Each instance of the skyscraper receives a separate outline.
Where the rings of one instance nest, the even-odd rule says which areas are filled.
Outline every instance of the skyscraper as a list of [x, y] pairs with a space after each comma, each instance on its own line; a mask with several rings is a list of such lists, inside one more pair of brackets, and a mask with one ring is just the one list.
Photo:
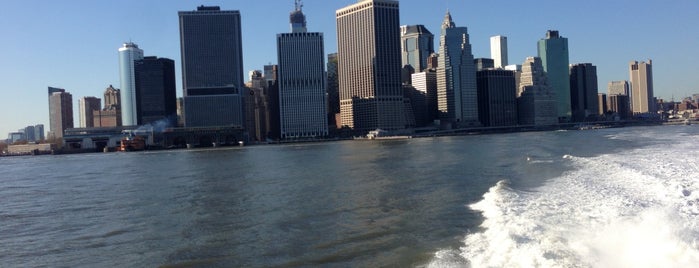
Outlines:
[[[72, 96], [70, 93], [63, 91], [53, 92], [49, 98], [50, 104], [50, 117], [51, 127], [49, 138], [62, 138], [64, 133], [65, 129], [74, 127], [73, 114]], [[49, 91], [51, 91], [50, 87]]]
[[557, 114], [557, 103], [554, 92], [548, 83], [548, 79], [546, 73], [543, 68], [541, 59], [537, 57], [528, 57], [522, 65], [522, 73], [520, 79], [519, 90], [520, 94], [517, 99], [518, 115], [519, 124], [524, 125], [550, 125], [558, 123]]
[[459, 127], [480, 125], [478, 116], [476, 74], [476, 70], [469, 40], [469, 36], [466, 27], [456, 27], [449, 12], [447, 12], [442, 23], [440, 40], [439, 55], [439, 61], [437, 69], [438, 101], [438, 107], [441, 119], [454, 124]]
[[570, 67], [570, 86], [572, 117], [574, 122], [582, 122], [591, 117], [596, 117], [599, 111], [598, 90], [598, 84], [596, 66], [589, 63], [571, 64]]
[[405, 125], [403, 114], [403, 98], [401, 82], [401, 66], [399, 22], [399, 2], [392, 0], [364, 0], [336, 11], [338, 44], [338, 59], [341, 117], [342, 125], [360, 131], [370, 131], [378, 128], [386, 130], [403, 129]]
[[242, 48], [241, 21], [240, 11], [234, 10], [224, 11], [217, 6], [199, 6], [196, 11], [179, 11], [180, 35], [185, 122], [185, 127], [244, 126], [244, 95], [242, 94], [244, 83]]
[[39, 124], [34, 126], [34, 132], [35, 141], [40, 141], [45, 140], [44, 124]]
[[434, 35], [423, 25], [404, 25], [400, 27], [401, 33], [401, 44], [402, 66], [409, 65], [414, 69], [414, 72], [421, 72], [428, 67], [428, 59], [431, 54], [434, 53]]
[[[426, 69], [422, 72], [412, 74], [412, 86], [424, 96], [424, 111], [414, 110], [416, 114], [416, 122], [418, 126], [431, 123], [437, 118], [437, 77], [435, 69]], [[422, 122], [418, 119], [423, 117], [425, 122]], [[425, 116], [418, 115], [423, 112]]]
[[143, 59], [143, 50], [139, 49], [137, 45], [131, 42], [124, 43], [119, 50], [119, 57], [120, 75], [122, 98], [121, 108], [122, 118], [122, 124], [125, 126], [131, 126], [138, 125], [137, 110], [137, 98], [135, 74], [134, 62]]
[[485, 126], [493, 127], [498, 126], [512, 126], [517, 124], [517, 108], [515, 76], [515, 72], [513, 71], [498, 69], [489, 69], [487, 70], [481, 70], [477, 72], [479, 118], [481, 123]]
[[638, 114], [655, 113], [656, 111], [653, 88], [652, 61], [651, 59], [646, 62], [631, 61], [629, 65], [630, 72], [631, 92], [631, 108], [634, 114]]
[[[160, 58], [149, 56], [135, 62], [136, 85], [138, 97], [137, 100], [137, 119], [139, 125], [147, 124], [166, 119], [161, 123], [165, 123], [169, 126], [176, 126], [176, 89], [174, 61], [166, 58]], [[163, 126], [166, 124], [159, 124]]]
[[629, 96], [630, 94], [630, 87], [628, 81], [623, 80], [625, 81], [610, 81], [608, 84], [608, 92], [607, 90], [608, 95], [624, 95]]
[[79, 99], [79, 123], [81, 128], [89, 128], [94, 127], [94, 112], [101, 110], [101, 99], [94, 97], [83, 97]]
[[490, 37], [490, 47], [491, 57], [494, 61], [494, 68], [505, 68], [508, 64], [508, 56], [507, 37], [498, 35], [499, 36], [494, 36]]
[[290, 22], [292, 26], [292, 33], [277, 34], [278, 66], [278, 79], [280, 102], [280, 123], [282, 139], [321, 137], [328, 135], [325, 81], [325, 56], [323, 42], [323, 34], [316, 32], [307, 32], [305, 25], [306, 21], [305, 16], [302, 12], [300, 3], [296, 0], [296, 7], [290, 16]]
[[120, 90], [115, 88], [110, 84], [109, 87], [105, 89], [104, 94], [104, 107], [99, 111], [94, 111], [93, 114], [94, 123], [94, 127], [114, 127], [122, 125], [121, 115], [121, 97]]
[[569, 64], [568, 39], [560, 36], [558, 31], [552, 30], [548, 30], [545, 38], [538, 41], [538, 54], [541, 59], [547, 77], [551, 88], [554, 90], [557, 104], [558, 122], [570, 121], [572, 115], [570, 93]]
[[337, 53], [332, 53], [327, 55], [327, 88], [326, 88], [328, 99], [328, 123], [331, 130], [337, 128], [337, 124], [336, 115], [340, 113], [340, 106], [338, 76], [338, 68]]
[[493, 59], [485, 58], [477, 58], [473, 60], [475, 65], [476, 71], [486, 70], [487, 69], [491, 69], [495, 68], [494, 65], [494, 61]]
[[[53, 93], [65, 92], [65, 89], [52, 87], [48, 87], [48, 91], [49, 109], [50, 115], [51, 115], [54, 110], [59, 108], [54, 108], [54, 104], [51, 100], [51, 95], [52, 97]], [[51, 131], [53, 130], [51, 129], [54, 125], [53, 121], [55, 117], [54, 116], [50, 116], [49, 119], [50, 120], [49, 125], [50, 129], [49, 130], [49, 137], [50, 139], [53, 133]]]

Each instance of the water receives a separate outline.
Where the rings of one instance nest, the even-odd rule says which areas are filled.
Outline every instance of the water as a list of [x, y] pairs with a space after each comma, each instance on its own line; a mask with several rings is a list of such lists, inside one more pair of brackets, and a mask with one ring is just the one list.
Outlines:
[[683, 267], [699, 266], [699, 136], [698, 126], [676, 126], [450, 137], [375, 142], [359, 141], [220, 149], [0, 158], [0, 261], [3, 267], [153, 267], [292, 267], [317, 266], [362, 267]]

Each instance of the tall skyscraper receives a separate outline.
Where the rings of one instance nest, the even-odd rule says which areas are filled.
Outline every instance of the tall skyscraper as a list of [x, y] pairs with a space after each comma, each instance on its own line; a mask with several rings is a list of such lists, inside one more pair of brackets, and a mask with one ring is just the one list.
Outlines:
[[478, 116], [476, 74], [476, 70], [469, 40], [469, 36], [466, 27], [456, 27], [449, 12], [447, 12], [441, 27], [441, 31], [439, 53], [439, 61], [437, 69], [438, 101], [438, 107], [441, 119], [454, 124], [459, 127], [480, 125]]
[[646, 62], [631, 61], [629, 65], [630, 72], [631, 92], [631, 96], [632, 102], [631, 107], [634, 114], [638, 114], [655, 113], [656, 111], [653, 88], [652, 61], [651, 59]]
[[552, 30], [548, 30], [545, 38], [538, 41], [538, 54], [541, 59], [547, 77], [551, 88], [554, 90], [557, 104], [557, 110], [559, 122], [565, 122], [570, 120], [572, 115], [570, 93], [569, 68], [569, 62], [568, 39], [560, 36], [558, 31]]
[[73, 114], [72, 95], [66, 91], [61, 92], [55, 92], [49, 97], [50, 105], [50, 119], [51, 125], [50, 138], [62, 138], [65, 130], [74, 127]]
[[360, 131], [370, 131], [378, 128], [386, 130], [403, 129], [405, 125], [403, 114], [403, 95], [401, 83], [401, 66], [399, 22], [399, 2], [392, 0], [364, 0], [336, 11], [338, 44], [338, 59], [341, 117], [342, 125]]
[[409, 65], [413, 68], [416, 73], [428, 68], [428, 59], [431, 54], [434, 53], [434, 35], [423, 25], [404, 25], [400, 27], [401, 33], [401, 44], [402, 66]]
[[505, 68], [508, 64], [508, 56], [507, 37], [498, 35], [499, 36], [494, 36], [490, 37], [490, 47], [491, 57], [494, 61], [494, 68]]
[[612, 95], [624, 95], [629, 96], [630, 94], [630, 86], [628, 82], [628, 81], [623, 80], [625, 81], [611, 81], [608, 83], [607, 94], [611, 96]]
[[597, 116], [599, 111], [598, 90], [598, 84], [596, 66], [589, 63], [571, 64], [570, 67], [570, 82], [571, 105], [573, 121], [578, 122], [582, 122], [592, 118]]
[[[54, 110], [60, 108], [54, 108], [54, 104], [51, 100], [51, 96], [55, 93], [65, 92], [65, 89], [52, 87], [48, 87], [48, 91], [49, 109], [50, 115], [51, 115]], [[56, 118], [53, 116], [48, 117], [50, 118], [49, 126], [50, 127], [49, 132], [49, 138], [52, 138], [53, 133], [51, 131], [53, 130], [51, 129], [54, 125], [54, 124], [53, 120]]]
[[143, 50], [138, 48], [138, 46], [131, 42], [124, 43], [119, 50], [119, 56], [120, 76], [122, 99], [121, 107], [122, 117], [122, 124], [125, 126], [131, 126], [138, 125], [137, 108], [137, 98], [135, 74], [134, 62], [143, 59]]
[[101, 99], [94, 97], [83, 97], [79, 99], [79, 123], [81, 128], [89, 128], [94, 127], [94, 112], [101, 110]]
[[278, 66], [278, 79], [280, 102], [280, 115], [281, 139], [320, 137], [328, 136], [325, 79], [325, 56], [323, 42], [323, 34], [316, 32], [307, 32], [305, 25], [306, 21], [305, 16], [302, 12], [300, 3], [296, 0], [296, 9], [290, 14], [292, 29], [292, 33], [277, 34]]
[[229, 126], [244, 127], [244, 96], [243, 92], [244, 80], [242, 48], [241, 21], [240, 11], [234, 10], [224, 11], [217, 6], [199, 6], [196, 11], [179, 11], [180, 35], [185, 122], [185, 127], [202, 127]]
[[[153, 56], [149, 56], [135, 62], [135, 71], [137, 94], [137, 119], [138, 125], [148, 124], [166, 119], [162, 123], [167, 123], [167, 126], [176, 126], [176, 89], [174, 61], [166, 58], [158, 58]], [[166, 124], [160, 124], [161, 126]]]
[[498, 69], [489, 69], [487, 70], [481, 70], [477, 72], [479, 118], [481, 123], [485, 126], [493, 127], [498, 126], [511, 126], [516, 125], [518, 121], [517, 114], [517, 108], [515, 76], [515, 72], [513, 71]]
[[541, 59], [537, 57], [528, 57], [522, 65], [522, 73], [520, 79], [519, 90], [520, 94], [517, 99], [518, 115], [519, 124], [524, 125], [552, 125], [558, 123], [557, 112], [557, 103], [553, 89], [550, 87], [546, 73], [543, 68]]
[[337, 128], [336, 114], [340, 113], [339, 83], [338, 78], [338, 68], [337, 53], [332, 53], [327, 55], [327, 88], [326, 88], [328, 100], [328, 120], [329, 128], [333, 129]]

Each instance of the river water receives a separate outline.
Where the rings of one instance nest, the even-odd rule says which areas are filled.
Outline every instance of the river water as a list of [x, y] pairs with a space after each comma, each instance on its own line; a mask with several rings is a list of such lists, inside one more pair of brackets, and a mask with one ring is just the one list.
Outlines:
[[303, 267], [308, 266], [361, 267], [694, 267], [699, 265], [699, 126], [667, 126], [575, 131], [517, 133], [384, 141], [348, 141], [306, 144], [257, 146], [214, 149], [0, 158], [0, 263], [5, 267]]

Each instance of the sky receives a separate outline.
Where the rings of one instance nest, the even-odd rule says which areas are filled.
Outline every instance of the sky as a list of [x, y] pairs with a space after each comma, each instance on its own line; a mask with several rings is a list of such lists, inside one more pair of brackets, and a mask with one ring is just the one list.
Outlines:
[[[75, 127], [79, 124], [77, 111], [78, 99], [85, 96], [102, 97], [104, 91], [110, 84], [119, 89], [118, 49], [125, 42], [131, 41], [139, 45], [145, 55], [175, 59], [178, 96], [182, 96], [179, 41], [178, 11], [190, 11], [201, 5], [216, 5], [225, 10], [240, 10], [242, 18], [244, 67], [246, 71], [262, 69], [263, 65], [276, 63], [276, 34], [290, 31], [288, 16], [294, 5], [294, 0], [230, 0], [226, 1], [154, 0], [131, 0], [109, 1], [77, 0], [56, 1], [46, 0], [3, 0], [0, 10], [0, 90], [0, 140], [9, 133], [29, 125], [43, 124], [49, 132], [47, 86], [64, 88], [73, 95]], [[597, 66], [599, 91], [606, 94], [608, 81], [629, 79], [628, 62], [653, 60], [655, 97], [678, 100], [699, 92], [699, 31], [696, 27], [699, 13], [699, 0], [656, 1], [646, 0], [600, 0], [578, 1], [542, 0], [532, 1], [510, 0], [475, 1], [471, 0], [400, 0], [401, 25], [424, 24], [435, 36], [435, 50], [438, 46], [440, 26], [446, 11], [450, 11], [456, 25], [468, 27], [474, 57], [490, 57], [489, 36], [504, 35], [508, 37], [509, 64], [520, 64], [529, 56], [537, 56], [536, 42], [545, 36], [547, 29], [558, 30], [569, 42], [570, 63], [591, 63]], [[305, 0], [303, 10], [307, 17], [308, 31], [324, 33], [326, 53], [337, 52], [335, 11], [358, 1], [354, 0]]]

